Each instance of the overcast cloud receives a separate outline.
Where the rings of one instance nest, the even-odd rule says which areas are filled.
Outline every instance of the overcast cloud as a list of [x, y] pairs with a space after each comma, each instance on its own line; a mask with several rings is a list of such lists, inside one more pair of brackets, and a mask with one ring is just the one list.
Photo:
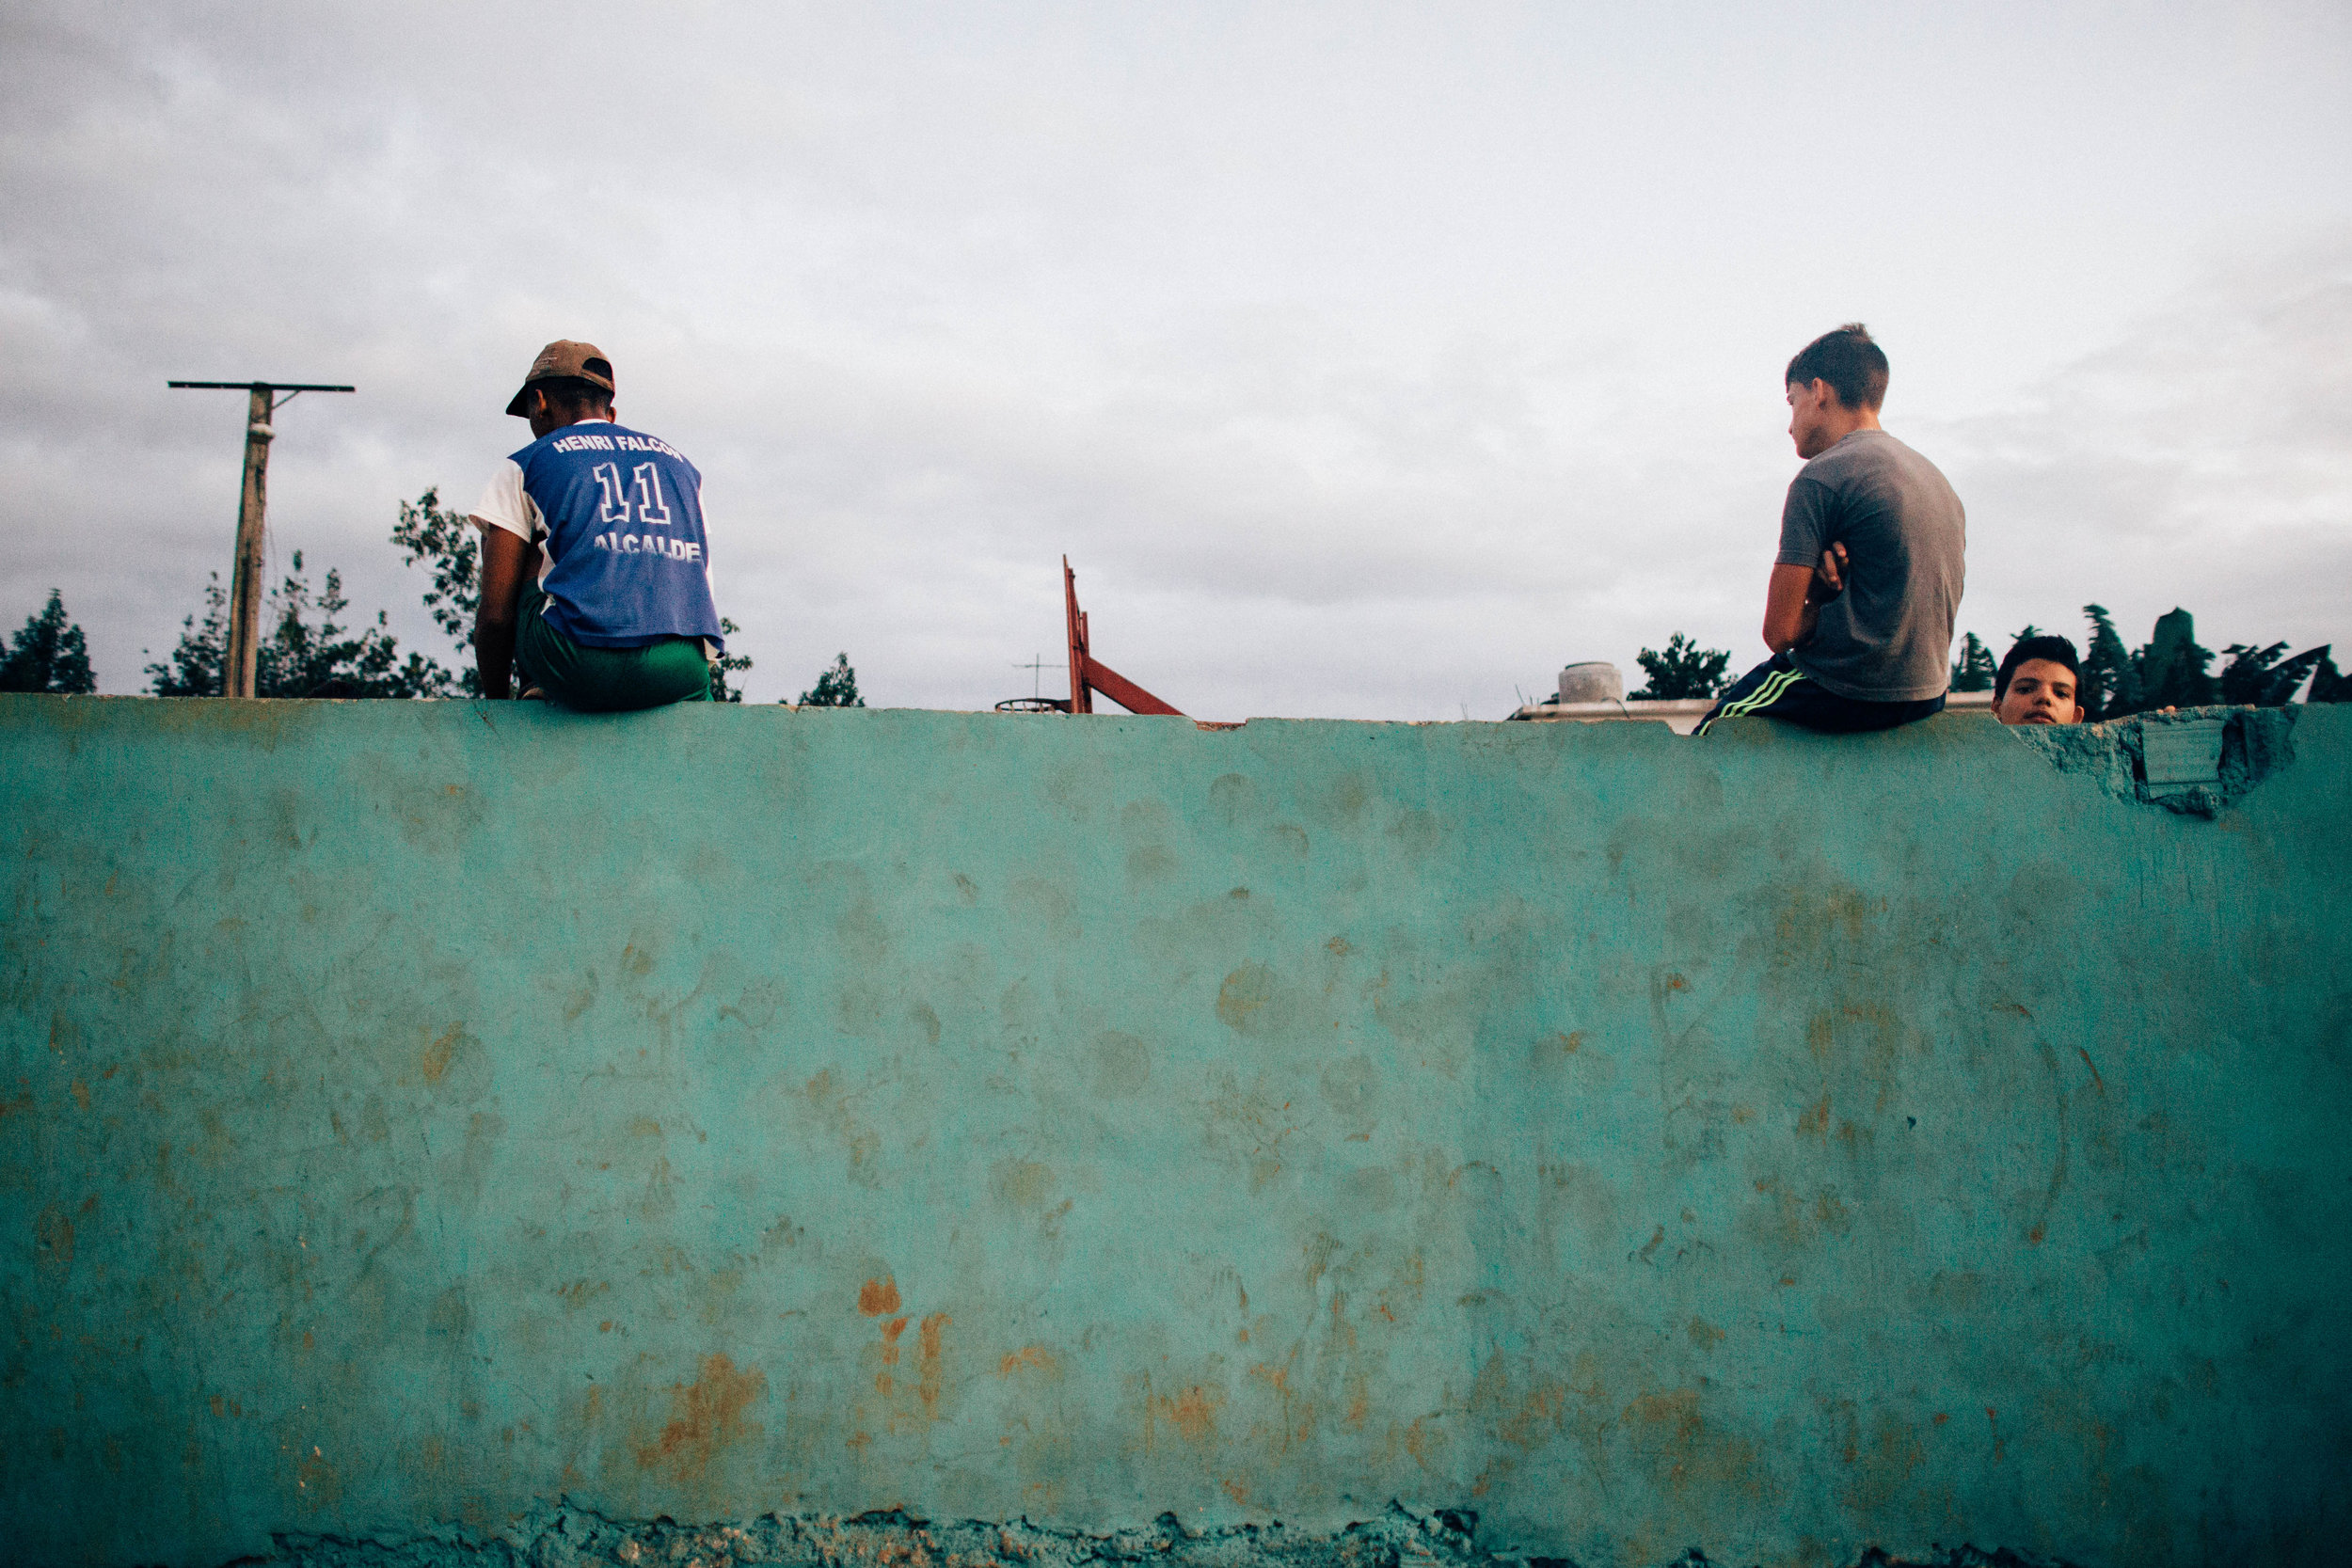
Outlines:
[[592, 338], [616, 360], [624, 418], [675, 441], [705, 470], [722, 609], [744, 626], [754, 699], [791, 695], [843, 649], [877, 705], [974, 707], [1028, 688], [1015, 663], [1058, 643], [1058, 555], [1072, 555], [1104, 658], [1192, 713], [1498, 718], [1574, 658], [1632, 659], [1679, 628], [1750, 663], [1789, 453], [1778, 372], [1805, 339], [1848, 318], [1870, 322], [1894, 358], [1887, 422], [1947, 468], [1972, 517], [1966, 626], [1994, 639], [2030, 620], [2074, 631], [2085, 600], [2107, 603], [2135, 638], [2175, 602], [2196, 610], [2203, 641], [2352, 639], [2352, 14], [2343, 7], [1979, 7], [1922, 21], [1912, 7], [1693, 6], [1672, 14], [1519, 6], [525, 7], [49, 6], [0, 5], [0, 410], [8, 626], [60, 586], [108, 691], [136, 690], [230, 550], [244, 404], [236, 393], [166, 392], [167, 377], [350, 380], [358, 396], [302, 398], [280, 417], [271, 475], [273, 555], [340, 566], [358, 606], [390, 608], [403, 640], [451, 658], [385, 538], [399, 500], [435, 485], [463, 505], [526, 433], [500, 411], [541, 342]]

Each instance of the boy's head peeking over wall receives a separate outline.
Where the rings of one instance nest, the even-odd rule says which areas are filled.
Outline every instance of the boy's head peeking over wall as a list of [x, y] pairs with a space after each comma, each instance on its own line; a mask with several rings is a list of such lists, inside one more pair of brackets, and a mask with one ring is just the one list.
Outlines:
[[2037, 635], [2019, 639], [2002, 660], [1994, 682], [1994, 714], [2004, 724], [2072, 724], [2083, 718], [2080, 701], [2080, 662], [2071, 641], [2057, 635]]

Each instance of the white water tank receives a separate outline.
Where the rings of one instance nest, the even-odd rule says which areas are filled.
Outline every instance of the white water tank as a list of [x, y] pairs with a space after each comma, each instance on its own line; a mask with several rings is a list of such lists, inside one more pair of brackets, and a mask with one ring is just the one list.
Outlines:
[[1615, 664], [1603, 661], [1587, 661], [1569, 665], [1561, 671], [1558, 685], [1558, 701], [1563, 704], [1623, 702], [1625, 689], [1622, 676]]

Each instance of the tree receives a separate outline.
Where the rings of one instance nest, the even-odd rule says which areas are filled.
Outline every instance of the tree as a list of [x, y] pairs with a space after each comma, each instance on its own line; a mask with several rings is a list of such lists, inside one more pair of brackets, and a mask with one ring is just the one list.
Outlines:
[[182, 636], [167, 661], [147, 665], [151, 692], [159, 696], [218, 696], [224, 689], [222, 672], [227, 636], [225, 594], [216, 572], [210, 574], [203, 624], [199, 628], [193, 614], [183, 618]]
[[438, 502], [437, 486], [427, 489], [415, 502], [400, 501], [399, 518], [390, 534], [392, 544], [404, 551], [404, 563], [410, 566], [428, 562], [433, 585], [421, 595], [424, 606], [458, 648], [453, 688], [464, 696], [480, 696], [480, 674], [472, 654], [471, 639], [480, 595], [480, 536], [467, 516]]
[[2193, 615], [2179, 607], [2157, 620], [2151, 641], [2135, 658], [2139, 680], [2142, 710], [2208, 705], [2219, 700], [2218, 684], [2209, 672], [2215, 655], [2196, 642]]
[[838, 654], [834, 662], [820, 673], [813, 689], [801, 694], [798, 700], [800, 705], [810, 705], [863, 708], [866, 705], [857, 689], [855, 673], [845, 653]]
[[68, 619], [58, 589], [53, 588], [43, 610], [30, 618], [0, 658], [0, 691], [87, 695], [96, 689], [81, 627]]
[[2290, 657], [2282, 657], [2289, 644], [2281, 641], [2264, 647], [2233, 643], [2224, 651], [2231, 660], [2219, 676], [2219, 696], [2222, 703], [2272, 706], [2285, 706], [2330, 652], [2327, 644]]
[[2088, 719], [2101, 720], [2138, 711], [2141, 705], [2137, 669], [2106, 608], [2093, 603], [2083, 607], [2090, 625], [2090, 645], [2083, 662], [2079, 695]]
[[1631, 694], [1631, 700], [1676, 700], [1716, 697], [1728, 684], [1725, 673], [1731, 655], [1727, 650], [1702, 650], [1682, 632], [1675, 632], [1663, 651], [1643, 648], [1636, 657], [1648, 678], [1645, 687]]
[[1972, 631], [1965, 636], [1960, 658], [1952, 666], [1949, 683], [1950, 689], [1959, 692], [1987, 691], [1994, 688], [1997, 674], [1997, 664], [1987, 648]]
[[[732, 655], [722, 653], [712, 671], [712, 700], [740, 704], [744, 698], [741, 689], [732, 685], [727, 678], [729, 673], [750, 670], [754, 661], [749, 655]], [[732, 637], [741, 629], [729, 618], [722, 617], [721, 629], [723, 637]]]
[[2096, 720], [2166, 708], [2222, 704], [2276, 706], [2287, 705], [2309, 678], [2309, 702], [2321, 703], [2352, 699], [2352, 686], [2336, 671], [2327, 644], [2287, 657], [2288, 642], [2232, 644], [2224, 651], [2229, 660], [2217, 677], [2210, 671], [2216, 656], [2196, 642], [2193, 616], [2179, 607], [2157, 621], [2150, 643], [2129, 656], [2106, 609], [2093, 603], [2084, 608], [2091, 626], [2090, 646], [2084, 662], [2082, 687], [2086, 717]]
[[2314, 704], [2328, 704], [2352, 702], [2352, 679], [2338, 671], [2328, 648], [2322, 647], [2320, 658], [2315, 668], [2306, 701]]
[[[403, 660], [381, 610], [374, 625], [351, 635], [337, 620], [348, 608], [338, 571], [328, 570], [323, 591], [314, 594], [303, 573], [302, 553], [294, 553], [292, 573], [268, 595], [262, 619], [270, 630], [257, 649], [256, 695], [276, 698], [416, 698], [450, 696], [455, 683], [449, 671], [413, 651]], [[183, 634], [169, 659], [147, 666], [152, 693], [162, 696], [216, 696], [222, 694], [227, 635], [226, 594], [215, 573], [206, 591], [206, 611], [200, 626], [193, 614], [183, 619]]]

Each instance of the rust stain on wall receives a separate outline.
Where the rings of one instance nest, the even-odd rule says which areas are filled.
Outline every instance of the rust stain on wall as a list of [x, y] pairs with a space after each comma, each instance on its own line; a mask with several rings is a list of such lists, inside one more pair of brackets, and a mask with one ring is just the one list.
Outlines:
[[1821, 1137], [1825, 1135], [1829, 1117], [1831, 1096], [1825, 1092], [1820, 1101], [1806, 1108], [1796, 1122], [1796, 1132], [1801, 1137]]
[[725, 1354], [715, 1354], [705, 1360], [695, 1382], [672, 1386], [673, 1416], [657, 1441], [638, 1449], [636, 1457], [641, 1469], [665, 1468], [676, 1482], [699, 1478], [718, 1452], [745, 1438], [760, 1435], [762, 1425], [742, 1419], [747, 1406], [766, 1390], [766, 1377], [758, 1369], [739, 1370]]
[[1635, 1454], [1670, 1494], [1680, 1496], [1694, 1485], [1710, 1499], [1735, 1494], [1752, 1503], [1769, 1501], [1770, 1483], [1756, 1445], [1710, 1427], [1702, 1409], [1699, 1390], [1685, 1388], [1637, 1397], [1617, 1418]]
[[952, 1320], [945, 1313], [935, 1313], [923, 1318], [918, 1330], [919, 1354], [917, 1393], [927, 1419], [936, 1420], [943, 1380], [942, 1358], [942, 1331]]
[[446, 1074], [464, 1033], [463, 1022], [453, 1025], [427, 1047], [421, 1059], [421, 1070], [427, 1084], [438, 1083]]
[[1248, 963], [1232, 971], [1223, 979], [1216, 1006], [1217, 1016], [1227, 1026], [1237, 1032], [1248, 1033], [1259, 1021], [1258, 1017], [1275, 997], [1276, 980], [1273, 972], [1263, 963]]
[[1152, 1447], [1152, 1427], [1161, 1419], [1171, 1425], [1184, 1441], [1197, 1445], [1207, 1442], [1215, 1435], [1216, 1409], [1223, 1403], [1223, 1392], [1194, 1386], [1172, 1397], [1164, 1395], [1153, 1396], [1147, 1408], [1146, 1448]]
[[295, 1468], [296, 1493], [306, 1510], [317, 1511], [332, 1505], [341, 1496], [342, 1487], [334, 1466], [325, 1459], [320, 1449], [314, 1445], [309, 1453], [300, 1459]]
[[1926, 1449], [1913, 1425], [1884, 1411], [1872, 1418], [1870, 1437], [1867, 1445], [1862, 1441], [1856, 1413], [1851, 1402], [1842, 1402], [1839, 1412], [1845, 1430], [1841, 1456], [1854, 1469], [1841, 1502], [1866, 1515], [1884, 1509], [1899, 1497], [1913, 1475], [1926, 1461]]
[[33, 1227], [38, 1247], [37, 1259], [42, 1265], [62, 1271], [71, 1267], [76, 1244], [74, 1226], [61, 1206], [53, 1203], [44, 1207], [36, 1217]]
[[998, 1163], [992, 1173], [992, 1186], [997, 1196], [1014, 1207], [1034, 1208], [1042, 1206], [1052, 1190], [1054, 1173], [1050, 1167], [1041, 1163], [1009, 1157]]
[[858, 1304], [860, 1312], [871, 1318], [896, 1312], [900, 1307], [900, 1297], [893, 1276], [866, 1280], [860, 1291]]
[[1058, 1370], [1058, 1361], [1044, 1345], [1031, 1344], [1005, 1355], [1000, 1365], [999, 1376], [1008, 1377], [1024, 1369], [1034, 1369], [1051, 1373]]

